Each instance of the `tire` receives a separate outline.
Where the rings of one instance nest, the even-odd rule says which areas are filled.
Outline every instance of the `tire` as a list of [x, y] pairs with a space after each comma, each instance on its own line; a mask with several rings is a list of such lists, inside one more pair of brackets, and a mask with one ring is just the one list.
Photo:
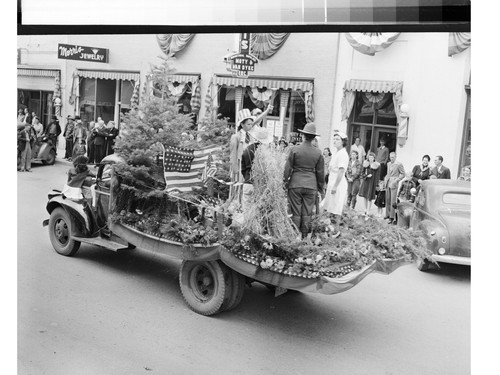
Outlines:
[[70, 215], [61, 207], [56, 207], [51, 213], [49, 221], [49, 234], [50, 240], [55, 251], [60, 254], [66, 256], [74, 256], [80, 247], [80, 242], [73, 240], [71, 236], [72, 232], [72, 225]]
[[184, 260], [181, 266], [179, 280], [181, 292], [185, 301], [190, 309], [199, 314], [207, 316], [212, 315], [220, 311], [225, 298], [226, 290], [226, 279], [224, 273], [224, 265], [219, 261], [188, 261]]
[[227, 298], [228, 296], [227, 303], [228, 304], [224, 303], [223, 306], [224, 310], [227, 311], [231, 310], [238, 306], [241, 301], [243, 297], [245, 286], [245, 276], [244, 276], [233, 270], [228, 268], [228, 279], [230, 287], [229, 289], [229, 293], [226, 292]]
[[56, 158], [56, 154], [54, 150], [50, 150], [49, 153], [48, 157], [47, 159], [42, 161], [43, 164], [46, 165], [54, 165]]
[[430, 268], [430, 263], [429, 261], [425, 259], [420, 259], [420, 257], [417, 261], [417, 269], [420, 271], [425, 272], [429, 270]]

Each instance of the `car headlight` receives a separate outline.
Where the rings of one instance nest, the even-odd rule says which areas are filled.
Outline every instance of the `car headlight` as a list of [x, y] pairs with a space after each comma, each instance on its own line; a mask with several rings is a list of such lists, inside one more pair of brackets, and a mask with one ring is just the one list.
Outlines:
[[444, 255], [446, 251], [445, 248], [441, 247], [438, 249], [438, 252], [440, 255]]

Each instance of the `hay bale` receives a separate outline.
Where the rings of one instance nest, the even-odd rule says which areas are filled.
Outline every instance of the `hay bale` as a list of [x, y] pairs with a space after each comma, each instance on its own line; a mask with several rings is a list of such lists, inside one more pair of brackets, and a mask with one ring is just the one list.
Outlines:
[[252, 166], [252, 173], [254, 192], [248, 208], [244, 213], [244, 221], [243, 228], [257, 234], [273, 237], [275, 239], [296, 239], [299, 233], [288, 216], [288, 200], [283, 178], [286, 159], [286, 154], [273, 145], [267, 146], [261, 145], [256, 151]]

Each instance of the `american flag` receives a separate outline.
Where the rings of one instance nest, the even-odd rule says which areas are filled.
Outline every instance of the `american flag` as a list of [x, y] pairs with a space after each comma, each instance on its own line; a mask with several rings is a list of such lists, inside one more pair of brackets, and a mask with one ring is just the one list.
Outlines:
[[173, 191], [187, 192], [192, 191], [193, 187], [200, 187], [203, 181], [199, 174], [210, 177], [214, 175], [216, 171], [216, 167], [211, 154], [221, 149], [221, 147], [212, 145], [203, 148], [199, 150], [195, 150], [170, 146], [164, 146], [163, 164], [164, 168], [164, 175], [166, 183], [166, 190], [170, 192]]
[[204, 168], [202, 176], [202, 181], [205, 185], [207, 180], [210, 177], [214, 177], [217, 171], [217, 168], [212, 156], [213, 155], [209, 153], [207, 161]]

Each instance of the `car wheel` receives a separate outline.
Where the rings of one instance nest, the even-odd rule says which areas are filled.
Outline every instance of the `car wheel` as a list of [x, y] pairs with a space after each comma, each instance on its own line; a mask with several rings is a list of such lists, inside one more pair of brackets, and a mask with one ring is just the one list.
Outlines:
[[425, 272], [429, 270], [430, 268], [430, 263], [429, 261], [425, 259], [420, 259], [420, 257], [417, 261], [417, 269], [423, 272]]
[[80, 247], [80, 242], [76, 241], [72, 239], [72, 225], [70, 216], [63, 208], [59, 207], [54, 209], [51, 213], [49, 221], [49, 237], [55, 251], [60, 254], [66, 256], [74, 256]]
[[188, 261], [184, 260], [181, 266], [179, 280], [181, 292], [186, 302], [190, 309], [199, 314], [208, 316], [219, 312], [226, 297], [226, 279], [224, 276], [224, 265], [218, 261]]
[[56, 158], [56, 154], [54, 150], [50, 150], [47, 159], [42, 161], [43, 164], [46, 165], [53, 165], [55, 162]]

